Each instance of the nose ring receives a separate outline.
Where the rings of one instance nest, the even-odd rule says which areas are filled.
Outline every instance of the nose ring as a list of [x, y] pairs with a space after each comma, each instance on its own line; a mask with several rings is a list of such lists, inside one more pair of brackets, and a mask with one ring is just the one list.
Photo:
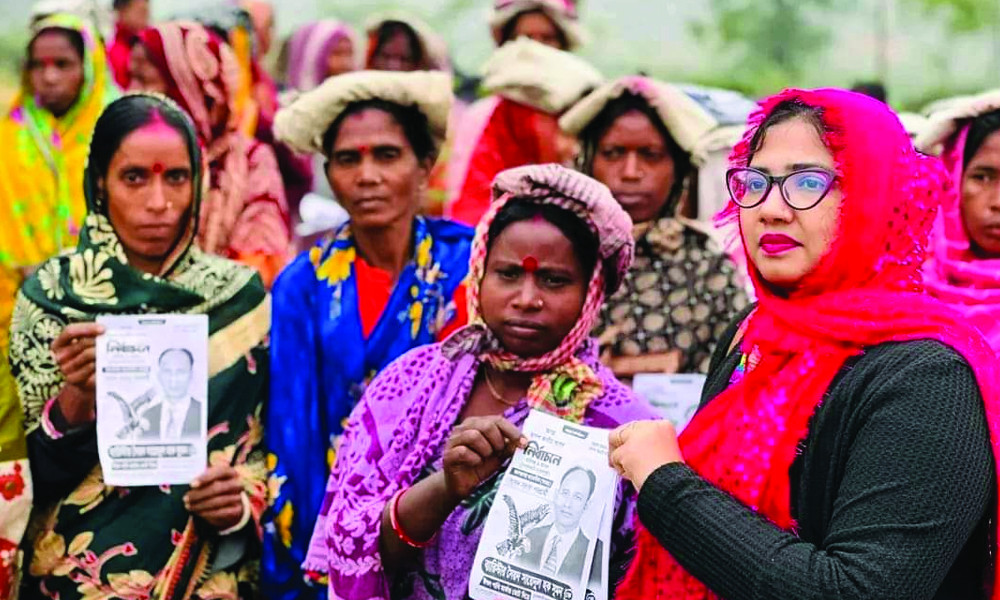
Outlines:
[[539, 298], [539, 299], [532, 303], [532, 307], [538, 310], [540, 310], [544, 308], [544, 300]]

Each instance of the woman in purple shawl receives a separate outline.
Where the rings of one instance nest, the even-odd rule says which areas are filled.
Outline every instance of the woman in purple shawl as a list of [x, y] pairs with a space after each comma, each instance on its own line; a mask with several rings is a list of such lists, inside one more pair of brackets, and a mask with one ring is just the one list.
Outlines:
[[[606, 294], [616, 291], [633, 258], [631, 222], [606, 187], [586, 176], [555, 165], [522, 167], [499, 174], [494, 184], [492, 207], [479, 225], [472, 249], [469, 293], [470, 324], [444, 342], [415, 349], [391, 364], [374, 380], [352, 414], [344, 434], [304, 568], [317, 578], [329, 577], [330, 598], [462, 600], [467, 595], [474, 554], [500, 479], [513, 450], [527, 442], [518, 430], [531, 409], [544, 410], [571, 421], [608, 429], [637, 419], [656, 418], [652, 407], [637, 398], [598, 362], [596, 343], [589, 337]], [[616, 582], [625, 572], [632, 543], [634, 490], [622, 484], [616, 500], [609, 581]]]

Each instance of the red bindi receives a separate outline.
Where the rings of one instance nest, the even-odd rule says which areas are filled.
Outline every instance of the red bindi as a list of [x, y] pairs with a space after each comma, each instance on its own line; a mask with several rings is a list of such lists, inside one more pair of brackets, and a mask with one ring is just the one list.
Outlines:
[[370, 153], [371, 149], [371, 147], [367, 145], [362, 145], [358, 147], [358, 152], [362, 155], [366, 155]]
[[532, 256], [528, 256], [523, 259], [522, 264], [523, 269], [529, 274], [533, 273], [538, 270], [539, 266], [538, 260]]
[[157, 162], [152, 166], [152, 170], [154, 174], [161, 174], [163, 173], [165, 169], [163, 164]]

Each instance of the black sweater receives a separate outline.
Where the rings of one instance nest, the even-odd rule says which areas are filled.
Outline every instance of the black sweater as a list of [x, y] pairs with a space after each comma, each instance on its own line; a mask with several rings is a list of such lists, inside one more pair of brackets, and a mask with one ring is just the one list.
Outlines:
[[[799, 536], [780, 529], [679, 462], [661, 467], [646, 480], [639, 497], [640, 520], [687, 570], [725, 600], [892, 599], [986, 599], [985, 579], [991, 576], [989, 540], [996, 503], [994, 464], [981, 396], [971, 368], [956, 352], [936, 341], [923, 340], [874, 346], [842, 367], [813, 418], [803, 448], [790, 469], [792, 514], [799, 526]], [[726, 388], [739, 359], [738, 351], [726, 354], [738, 329], [734, 323], [718, 344], [702, 399], [702, 407]]]

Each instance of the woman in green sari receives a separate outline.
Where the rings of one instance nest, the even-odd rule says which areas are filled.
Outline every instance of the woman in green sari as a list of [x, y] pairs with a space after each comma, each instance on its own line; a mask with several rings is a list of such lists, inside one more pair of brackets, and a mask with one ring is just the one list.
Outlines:
[[[255, 559], [260, 545], [259, 518], [267, 502], [266, 464], [261, 448], [260, 412], [268, 390], [269, 297], [254, 270], [202, 252], [193, 244], [201, 205], [202, 161], [194, 127], [183, 111], [164, 98], [132, 94], [110, 104], [96, 124], [84, 183], [88, 212], [76, 251], [47, 261], [26, 281], [16, 300], [9, 357], [22, 402], [29, 457], [36, 490], [32, 525], [23, 545], [27, 554], [23, 597], [67, 600], [107, 598], [136, 599], [241, 598], [253, 595]], [[97, 460], [95, 418], [95, 340], [104, 330], [94, 322], [98, 314], [207, 314], [209, 319], [208, 469], [188, 486], [107, 487]]]

